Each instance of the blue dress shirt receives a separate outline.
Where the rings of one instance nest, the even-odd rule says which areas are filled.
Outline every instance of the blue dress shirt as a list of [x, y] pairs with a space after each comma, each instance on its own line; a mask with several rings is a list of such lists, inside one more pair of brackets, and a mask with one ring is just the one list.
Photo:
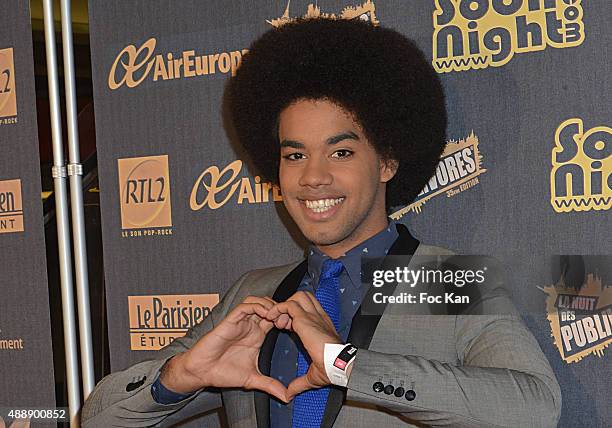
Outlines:
[[[361, 256], [384, 257], [399, 235], [396, 229], [395, 222], [391, 219], [387, 228], [355, 247], [339, 258], [345, 268], [340, 277], [340, 321], [339, 336], [346, 342], [351, 326], [352, 320], [369, 288], [362, 285], [361, 276]], [[294, 334], [280, 331], [272, 356], [270, 376], [277, 379], [286, 386], [296, 377], [298, 351]], [[324, 260], [329, 258], [312, 244], [308, 251], [308, 270], [297, 290], [309, 291], [315, 293]], [[271, 396], [270, 401], [270, 420], [271, 428], [286, 428], [292, 425], [293, 402], [286, 404]]]

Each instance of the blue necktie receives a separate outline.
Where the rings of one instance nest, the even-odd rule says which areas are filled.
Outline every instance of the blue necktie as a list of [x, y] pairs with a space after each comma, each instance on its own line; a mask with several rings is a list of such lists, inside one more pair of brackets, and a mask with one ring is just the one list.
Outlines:
[[[339, 278], [343, 268], [342, 264], [339, 260], [326, 259], [323, 265], [318, 286], [315, 296], [335, 326], [336, 330], [339, 330], [340, 316]], [[322, 420], [330, 390], [329, 386], [323, 388], [310, 390], [303, 392], [295, 397], [293, 411], [293, 428], [319, 428]], [[300, 351], [298, 353], [298, 365], [296, 378], [307, 373], [311, 361], [309, 357]]]

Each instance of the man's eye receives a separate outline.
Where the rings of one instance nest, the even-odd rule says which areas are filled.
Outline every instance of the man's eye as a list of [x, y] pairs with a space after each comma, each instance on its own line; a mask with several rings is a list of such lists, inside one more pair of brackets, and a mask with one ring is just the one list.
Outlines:
[[353, 151], [346, 149], [342, 149], [335, 151], [332, 155], [333, 158], [336, 158], [341, 159], [350, 157], [353, 153]]
[[301, 153], [297, 152], [295, 153], [291, 153], [287, 155], [284, 155], [283, 158], [289, 160], [299, 160], [304, 158], [304, 155]]

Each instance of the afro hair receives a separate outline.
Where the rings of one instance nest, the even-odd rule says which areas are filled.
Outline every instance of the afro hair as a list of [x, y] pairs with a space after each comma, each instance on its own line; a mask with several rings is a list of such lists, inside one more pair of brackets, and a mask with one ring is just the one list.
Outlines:
[[298, 100], [326, 100], [341, 106], [359, 123], [370, 143], [383, 159], [397, 161], [399, 165], [396, 175], [387, 185], [387, 208], [406, 205], [412, 202], [434, 173], [446, 141], [445, 137], [447, 118], [443, 89], [439, 78], [418, 47], [399, 32], [360, 20], [317, 19], [300, 19], [269, 30], [255, 41], [244, 56], [235, 76], [229, 81], [227, 91], [230, 117], [240, 144], [244, 147], [253, 165], [265, 179], [278, 183], [280, 148], [278, 137], [278, 119], [282, 110]]

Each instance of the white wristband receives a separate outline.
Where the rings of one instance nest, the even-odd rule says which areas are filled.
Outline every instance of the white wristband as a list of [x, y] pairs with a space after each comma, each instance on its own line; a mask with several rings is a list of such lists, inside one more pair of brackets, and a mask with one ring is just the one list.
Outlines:
[[[347, 368], [354, 361], [358, 348], [350, 344], [324, 344], [324, 361], [326, 373], [332, 384], [339, 386], [346, 387], [348, 383]], [[342, 359], [338, 358], [342, 354]]]

